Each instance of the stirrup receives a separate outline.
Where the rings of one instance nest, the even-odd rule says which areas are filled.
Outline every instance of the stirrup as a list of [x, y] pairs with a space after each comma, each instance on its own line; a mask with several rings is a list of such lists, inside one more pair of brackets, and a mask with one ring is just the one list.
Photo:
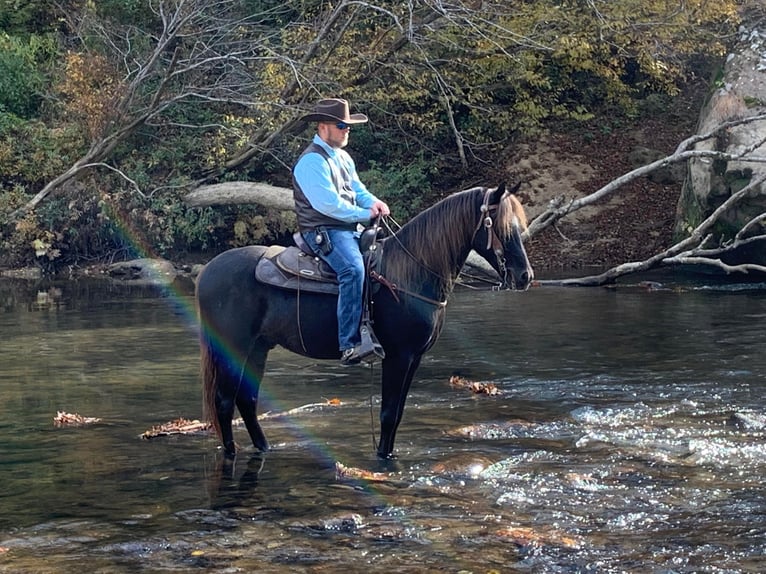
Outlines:
[[361, 342], [359, 346], [359, 354], [363, 361], [371, 363], [378, 359], [385, 359], [385, 351], [378, 341], [369, 322], [363, 322], [360, 329]]

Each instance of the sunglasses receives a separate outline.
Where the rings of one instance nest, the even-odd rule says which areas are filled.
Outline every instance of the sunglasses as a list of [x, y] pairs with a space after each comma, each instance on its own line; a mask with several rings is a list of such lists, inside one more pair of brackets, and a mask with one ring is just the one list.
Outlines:
[[344, 122], [339, 122], [335, 124], [336, 128], [340, 130], [345, 130], [351, 127], [350, 126], [350, 125]]

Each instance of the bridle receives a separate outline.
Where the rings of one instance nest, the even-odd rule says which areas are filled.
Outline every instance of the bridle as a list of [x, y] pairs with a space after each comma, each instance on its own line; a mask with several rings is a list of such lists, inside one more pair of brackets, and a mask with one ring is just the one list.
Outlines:
[[490, 205], [489, 202], [493, 190], [490, 189], [485, 192], [483, 202], [480, 209], [481, 216], [474, 232], [474, 239], [483, 226], [487, 233], [487, 250], [491, 249], [497, 259], [498, 267], [503, 272], [502, 281], [498, 287], [499, 290], [504, 285], [508, 285], [508, 273], [506, 267], [506, 261], [502, 242], [494, 231], [493, 213], [497, 212], [499, 204]]

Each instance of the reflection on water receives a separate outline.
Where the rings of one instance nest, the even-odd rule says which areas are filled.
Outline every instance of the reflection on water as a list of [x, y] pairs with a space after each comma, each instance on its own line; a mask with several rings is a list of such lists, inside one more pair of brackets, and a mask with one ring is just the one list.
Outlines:
[[[261, 457], [247, 448], [232, 465], [223, 461], [214, 438], [202, 434], [141, 440], [141, 432], [178, 417], [199, 418], [201, 409], [193, 303], [188, 285], [162, 291], [86, 282], [47, 286], [0, 281], [0, 572], [131, 572], [135, 571], [286, 572], [362, 571], [375, 572], [759, 572], [764, 570], [766, 431], [765, 358], [763, 351], [764, 289], [680, 289], [667, 291], [537, 288], [525, 293], [459, 292], [451, 299], [445, 333], [417, 373], [398, 438], [399, 462], [384, 468], [375, 460], [373, 444], [377, 428], [378, 371], [342, 369], [274, 350], [264, 386], [262, 410], [276, 412], [337, 397], [342, 404], [269, 419], [262, 424], [275, 450]], [[495, 396], [478, 395], [448, 384], [455, 373], [469, 380], [491, 382], [502, 392]], [[79, 428], [56, 428], [52, 421], [58, 410], [101, 418], [103, 422]], [[335, 463], [379, 473], [371, 480], [338, 480]], [[246, 431], [237, 429], [237, 440], [248, 445]]]

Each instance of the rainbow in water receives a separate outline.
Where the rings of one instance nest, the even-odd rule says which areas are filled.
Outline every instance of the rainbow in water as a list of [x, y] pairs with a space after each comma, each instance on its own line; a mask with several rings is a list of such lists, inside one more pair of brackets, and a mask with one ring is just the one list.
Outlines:
[[[139, 231], [135, 229], [124, 218], [120, 218], [119, 231], [130, 247], [129, 251], [135, 258], [143, 260], [142, 267], [146, 275], [145, 282], [161, 289], [164, 301], [170, 306], [174, 315], [180, 319], [186, 330], [198, 337], [201, 329], [194, 296], [189, 290], [188, 282], [180, 281], [174, 268], [152, 248]], [[289, 414], [306, 405], [298, 405], [276, 396], [270, 391], [268, 382], [260, 386], [259, 397], [259, 420], [266, 418], [278, 418], [296, 438], [298, 442], [307, 446], [317, 461], [323, 466], [333, 467], [339, 460], [339, 454], [323, 438], [300, 421], [300, 417]], [[244, 367], [244, 357], [238, 356], [224, 337], [208, 325], [205, 332], [206, 336], [220, 355], [232, 364], [241, 367], [243, 377], [253, 382], [256, 375]], [[249, 445], [249, 438], [246, 434], [242, 442]], [[321, 404], [315, 404], [315, 408], [321, 408]], [[237, 422], [241, 427], [241, 418]]]

